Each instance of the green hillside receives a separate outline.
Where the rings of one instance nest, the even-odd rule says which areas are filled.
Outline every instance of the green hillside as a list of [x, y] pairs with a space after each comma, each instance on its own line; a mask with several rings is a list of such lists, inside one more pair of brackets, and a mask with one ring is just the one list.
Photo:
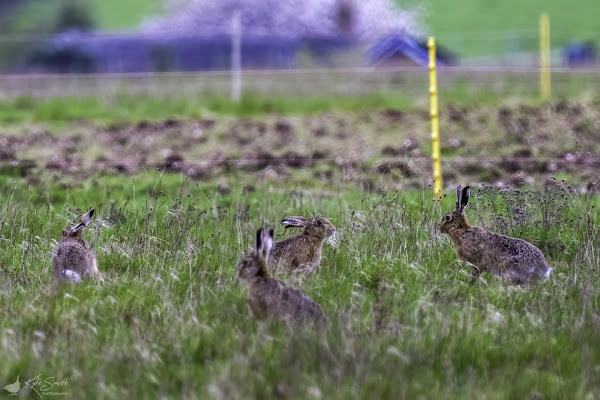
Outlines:
[[[163, 5], [162, 0], [129, 0], [125, 1], [107, 0], [80, 0], [88, 9], [98, 29], [103, 30], [118, 30], [132, 28], [142, 22], [145, 17], [161, 14]], [[3, 19], [8, 21], [0, 28], [0, 32], [11, 33], [24, 33], [33, 32], [46, 33], [52, 30], [61, 2], [51, 2], [43, 0], [24, 0], [20, 5], [6, 10], [10, 14]]]
[[550, 18], [552, 48], [561, 47], [566, 43], [573, 40], [594, 40], [600, 43], [600, 20], [597, 16], [600, 9], [600, 2], [589, 0], [566, 1], [560, 0], [530, 0], [526, 1], [510, 0], [457, 0], [450, 2], [443, 0], [431, 0], [426, 3], [427, 11], [426, 23], [430, 28], [432, 34], [438, 36], [440, 43], [447, 43], [453, 47], [458, 47], [463, 55], [475, 56], [481, 54], [502, 52], [506, 50], [515, 51], [525, 51], [536, 49], [538, 45], [538, 27], [539, 17], [542, 12], [547, 12]]
[[103, 29], [119, 29], [130, 28], [136, 26], [146, 17], [159, 14], [163, 11], [162, 0], [128, 0], [124, 1], [110, 0], [88, 0], [91, 4], [95, 15], [99, 22], [99, 26]]

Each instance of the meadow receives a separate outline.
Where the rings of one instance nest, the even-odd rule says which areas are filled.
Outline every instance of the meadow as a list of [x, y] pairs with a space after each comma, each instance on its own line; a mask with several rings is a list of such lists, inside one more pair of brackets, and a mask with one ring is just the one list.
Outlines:
[[[433, 203], [429, 176], [427, 112], [416, 104], [411, 107], [315, 110], [290, 109], [274, 112], [257, 107], [239, 116], [231, 104], [200, 117], [193, 108], [182, 108], [176, 119], [144, 119], [135, 113], [126, 120], [119, 106], [98, 111], [97, 102], [73, 107], [75, 118], [66, 112], [77, 100], [18, 100], [2, 104], [6, 117], [15, 109], [15, 120], [3, 119], [0, 191], [0, 387], [21, 378], [21, 395], [35, 398], [53, 390], [65, 398], [483, 398], [598, 398], [600, 394], [599, 200], [594, 183], [597, 142], [593, 126], [598, 110], [595, 101], [560, 101], [546, 104], [444, 105], [442, 116], [446, 198]], [[283, 322], [256, 322], [246, 310], [246, 286], [234, 277], [237, 260], [252, 249], [255, 231], [262, 226], [274, 227], [277, 241], [293, 234], [279, 223], [286, 215], [326, 215], [339, 230], [334, 241], [325, 244], [321, 269], [314, 277], [283, 273], [277, 277], [302, 289], [321, 304], [332, 325], [324, 332], [301, 327], [291, 333]], [[554, 270], [548, 281], [530, 286], [513, 286], [488, 273], [471, 286], [468, 267], [458, 260], [448, 237], [438, 232], [438, 221], [455, 206], [453, 184], [474, 186], [467, 214], [472, 223], [533, 242], [543, 251]], [[98, 215], [83, 233], [96, 254], [103, 281], [56, 287], [51, 281], [51, 252], [66, 225], [92, 206]], [[524, 157], [551, 160], [533, 168], [519, 160]], [[161, 103], [145, 98], [149, 111]], [[534, 179], [514, 179], [520, 170]], [[40, 107], [52, 107], [53, 112], [36, 114]], [[483, 161], [471, 158], [482, 155], [493, 157]]]
[[[298, 184], [273, 185], [242, 176], [229, 195], [220, 193], [215, 182], [195, 182], [180, 175], [151, 171], [128, 177], [100, 176], [69, 183], [65, 179], [34, 187], [14, 178], [2, 178], [0, 205], [2, 245], [0, 281], [0, 342], [2, 357], [0, 382], [12, 383], [18, 374], [22, 383], [37, 376], [69, 381], [60, 391], [70, 398], [111, 398], [127, 396], [138, 398], [249, 398], [307, 397], [340, 398], [457, 398], [592, 398], [599, 395], [600, 365], [598, 295], [598, 197], [580, 197], [559, 181], [539, 191], [498, 190], [486, 186], [475, 193], [468, 213], [473, 222], [533, 241], [544, 251], [554, 270], [549, 281], [529, 287], [512, 286], [488, 274], [475, 285], [468, 284], [469, 269], [457, 260], [449, 240], [436, 230], [442, 211], [453, 208], [452, 196], [435, 205], [428, 189], [379, 194], [340, 188], [305, 190]], [[322, 267], [315, 277], [278, 276], [304, 290], [321, 303], [332, 324], [326, 332], [300, 328], [292, 333], [281, 323], [257, 323], [245, 307], [246, 289], [233, 273], [240, 256], [251, 249], [255, 229], [263, 225], [275, 227], [278, 239], [286, 236], [278, 222], [283, 216], [315, 214], [327, 215], [339, 230], [334, 243], [325, 245]], [[93, 205], [99, 215], [84, 234], [96, 252], [103, 281], [56, 287], [50, 283], [50, 253], [67, 222]], [[47, 387], [34, 385], [22, 392], [33, 398]], [[243, 190], [248, 181], [254, 183], [254, 191]]]

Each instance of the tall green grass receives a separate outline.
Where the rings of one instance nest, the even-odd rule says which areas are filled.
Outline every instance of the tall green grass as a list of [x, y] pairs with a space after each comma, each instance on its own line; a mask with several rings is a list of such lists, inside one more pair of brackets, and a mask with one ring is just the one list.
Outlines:
[[[255, 192], [242, 191], [247, 177], [232, 185], [232, 194], [220, 195], [214, 182], [197, 183], [182, 176], [149, 171], [132, 177], [100, 176], [81, 182], [63, 178], [36, 188], [17, 178], [0, 177], [0, 372], [0, 387], [20, 377], [22, 383], [38, 375], [70, 380], [61, 389], [71, 398], [159, 398], [272, 398], [276, 397], [371, 398], [592, 398], [600, 395], [600, 380], [598, 244], [598, 197], [579, 197], [561, 182], [529, 192], [499, 192], [490, 188], [472, 193], [474, 208], [467, 211], [473, 223], [494, 221], [513, 235], [537, 242], [555, 269], [549, 281], [529, 287], [513, 287], [488, 274], [475, 285], [468, 285], [469, 268], [457, 260], [449, 240], [438, 232], [436, 222], [455, 205], [452, 196], [432, 205], [429, 190], [375, 194], [350, 189], [304, 191], [296, 184], [258, 184]], [[286, 215], [318, 215], [328, 216], [338, 229], [337, 246], [325, 244], [322, 268], [314, 277], [283, 275], [278, 277], [301, 288], [321, 304], [333, 325], [324, 333], [301, 329], [292, 333], [281, 323], [259, 323], [249, 316], [245, 305], [246, 287], [234, 277], [235, 264], [242, 254], [252, 249], [255, 230], [263, 224], [275, 227], [278, 240], [288, 235], [277, 222]], [[96, 207], [98, 218], [84, 232], [97, 256], [104, 281], [55, 288], [50, 281], [50, 253], [66, 223], [90, 207]], [[511, 211], [517, 203], [528, 220]]]

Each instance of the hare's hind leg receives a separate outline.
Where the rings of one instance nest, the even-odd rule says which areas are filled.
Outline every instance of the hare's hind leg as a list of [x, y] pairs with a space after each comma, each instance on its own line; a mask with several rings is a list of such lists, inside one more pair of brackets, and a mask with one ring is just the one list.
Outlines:
[[481, 273], [482, 272], [480, 268], [475, 265], [471, 263], [467, 262], [468, 265], [472, 267], [472, 271], [470, 277], [470, 283], [473, 284], [477, 282], [479, 277]]
[[508, 281], [513, 284], [521, 284], [529, 282], [529, 281], [533, 275], [534, 268], [527, 265], [522, 265], [522, 260], [518, 257], [511, 257], [500, 264], [500, 269], [502, 277]]
[[295, 274], [296, 273], [300, 273], [308, 275], [310, 275], [318, 270], [320, 266], [320, 264], [309, 262], [307, 263], [299, 264], [296, 269], [294, 269]]
[[525, 284], [529, 282], [529, 279], [525, 278], [522, 274], [517, 271], [512, 270], [514, 271], [509, 271], [505, 274], [503, 276], [509, 283], [518, 285]]

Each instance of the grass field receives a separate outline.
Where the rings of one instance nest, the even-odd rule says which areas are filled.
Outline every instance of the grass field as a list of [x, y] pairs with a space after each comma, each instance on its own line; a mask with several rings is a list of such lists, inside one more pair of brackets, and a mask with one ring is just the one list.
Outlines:
[[[63, 176], [34, 187], [17, 178], [0, 176], [0, 348], [3, 360], [0, 366], [0, 386], [13, 382], [18, 375], [33, 388], [20, 392], [34, 398], [45, 390], [65, 392], [64, 398], [158, 398], [315, 398], [597, 398], [600, 394], [600, 332], [598, 260], [598, 197], [580, 197], [558, 181], [525, 193], [485, 188], [473, 193], [471, 221], [533, 241], [543, 250], [555, 271], [549, 281], [530, 287], [513, 287], [488, 274], [476, 285], [468, 285], [468, 268], [457, 260], [448, 238], [437, 232], [436, 224], [443, 212], [454, 206], [451, 196], [439, 206], [431, 203], [428, 189], [375, 194], [342, 187], [316, 188], [307, 192], [301, 183], [271, 184], [252, 175], [240, 175], [230, 194], [222, 194], [214, 181], [196, 182], [179, 175], [152, 171], [127, 177], [98, 175], [81, 181]], [[245, 305], [246, 288], [233, 276], [237, 259], [251, 248], [255, 229], [263, 223], [276, 228], [277, 239], [287, 236], [278, 222], [283, 216], [325, 214], [339, 228], [337, 246], [326, 244], [321, 271], [311, 279], [286, 274], [279, 277], [300, 287], [322, 305], [332, 324], [328, 331], [301, 330], [290, 333], [283, 324], [261, 324], [250, 318]], [[96, 253], [104, 281], [56, 288], [50, 284], [50, 252], [68, 221], [91, 206], [99, 212], [85, 235]], [[65, 386], [37, 385], [31, 380], [39, 375], [42, 382], [63, 381]], [[242, 193], [244, 184], [252, 185], [256, 191]], [[520, 215], [513, 212], [516, 203], [522, 208]]]
[[[442, 110], [444, 179], [448, 196], [439, 204], [431, 202], [428, 112], [420, 105], [383, 98], [326, 102], [264, 99], [237, 107], [226, 101], [204, 104], [200, 112], [193, 105], [149, 98], [14, 100], [1, 106], [0, 159], [0, 388], [20, 378], [22, 394], [34, 399], [52, 391], [65, 398], [466, 398], [599, 398], [600, 390], [599, 198], [597, 192], [598, 139], [594, 129], [599, 114], [597, 100], [518, 103], [444, 104]], [[291, 333], [283, 323], [258, 323], [247, 314], [245, 285], [235, 278], [235, 263], [252, 248], [255, 230], [263, 224], [275, 228], [277, 240], [291, 235], [278, 222], [287, 215], [326, 215], [339, 230], [335, 242], [325, 244], [321, 270], [314, 277], [281, 274], [277, 277], [302, 289], [320, 303], [332, 324], [325, 332], [305, 328]], [[528, 287], [512, 286], [487, 273], [476, 285], [469, 285], [469, 268], [457, 259], [448, 237], [438, 233], [437, 223], [454, 205], [452, 186], [458, 183], [475, 186], [467, 213], [472, 223], [531, 241], [542, 249], [554, 271], [548, 281]], [[103, 281], [56, 287], [51, 283], [51, 254], [64, 226], [92, 206], [98, 215], [84, 233], [97, 257]], [[502, 181], [512, 183], [499, 189], [485, 185]]]

